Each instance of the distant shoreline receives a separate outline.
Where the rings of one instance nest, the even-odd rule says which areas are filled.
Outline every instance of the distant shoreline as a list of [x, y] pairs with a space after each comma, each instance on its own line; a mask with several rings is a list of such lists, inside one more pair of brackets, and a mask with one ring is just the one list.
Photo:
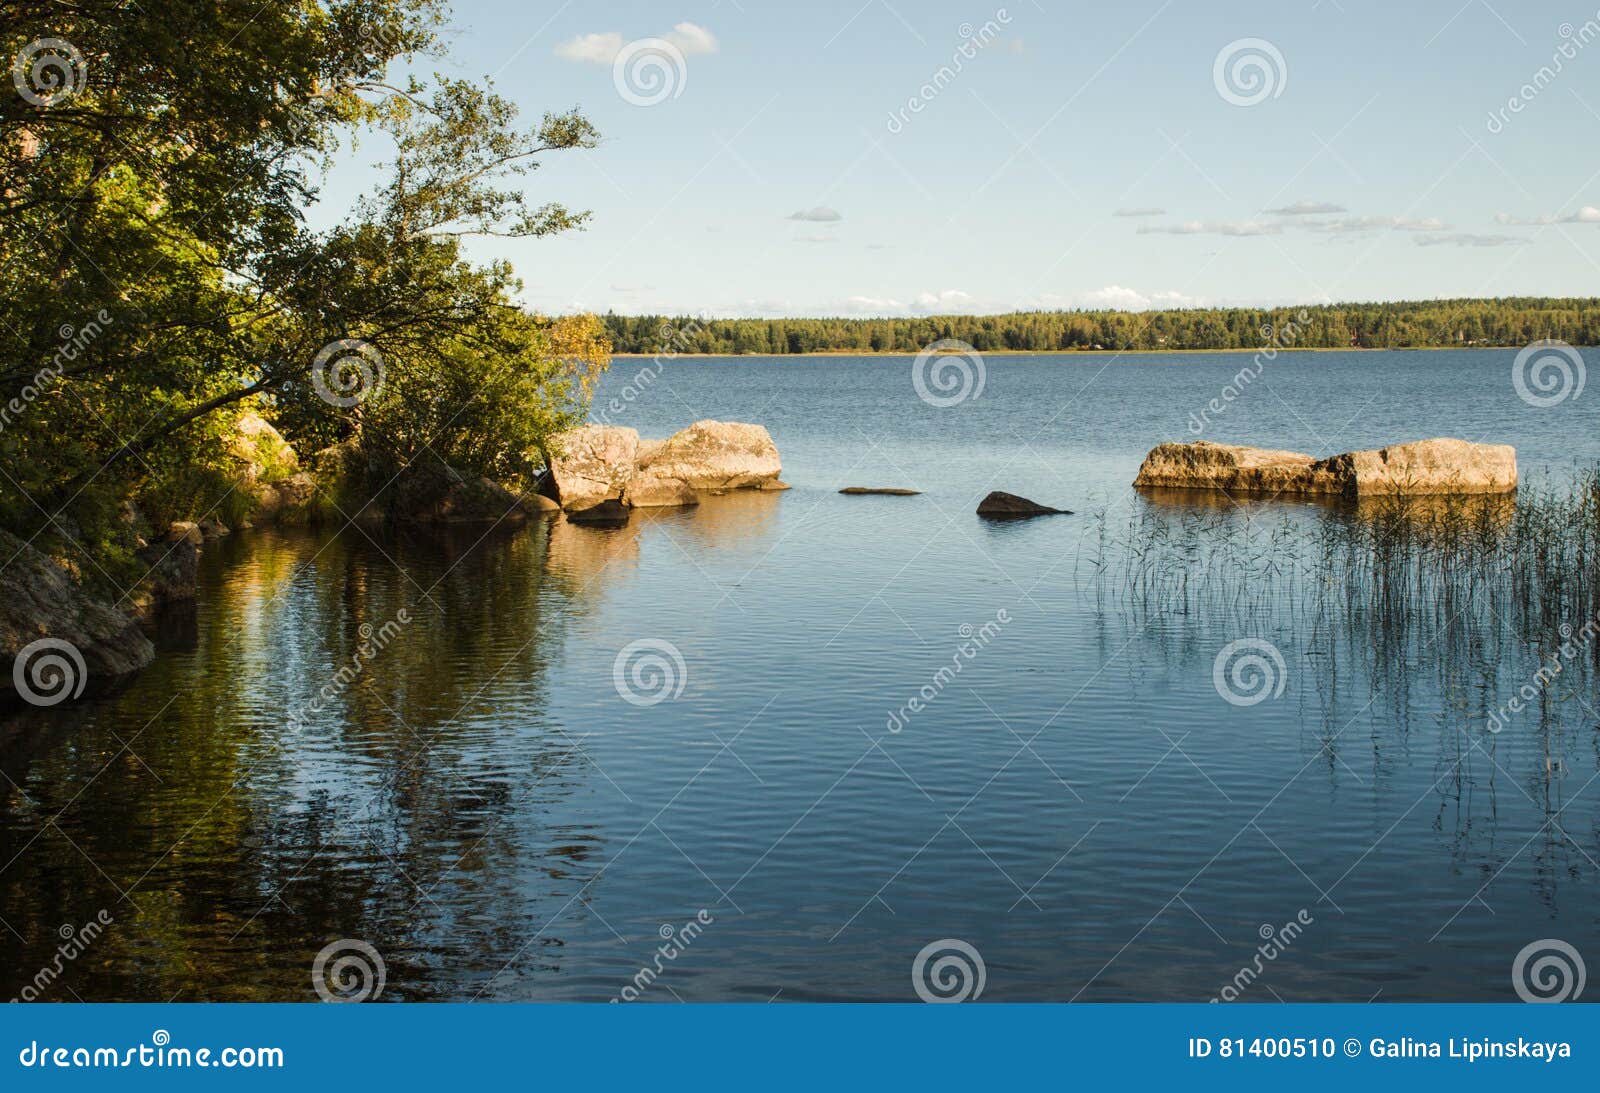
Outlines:
[[[1068, 350], [1026, 350], [1004, 349], [973, 350], [980, 356], [1014, 356], [1091, 357], [1133, 355], [1253, 355], [1270, 351], [1276, 354], [1423, 352], [1450, 351], [1454, 352], [1519, 350], [1523, 345], [1501, 345], [1390, 347], [1275, 347], [1207, 349], [1193, 348]], [[683, 358], [770, 359], [820, 357], [893, 357], [916, 358], [919, 353], [905, 350], [818, 350], [802, 353], [697, 353], [663, 351], [655, 353], [618, 352], [612, 354], [612, 359], [651, 359], [659, 357]], [[1585, 343], [1573, 346], [1579, 349], [1593, 347]]]

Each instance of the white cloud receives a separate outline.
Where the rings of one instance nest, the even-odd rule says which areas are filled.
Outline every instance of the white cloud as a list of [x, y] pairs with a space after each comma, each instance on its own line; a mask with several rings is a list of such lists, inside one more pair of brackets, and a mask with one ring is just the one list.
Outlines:
[[1342, 206], [1333, 203], [1319, 202], [1299, 201], [1277, 208], [1264, 210], [1270, 214], [1284, 216], [1322, 215], [1343, 213], [1347, 210]]
[[847, 298], [836, 305], [840, 314], [888, 315], [906, 312], [906, 306], [900, 301], [890, 298], [880, 298], [856, 295]]
[[685, 21], [676, 24], [672, 32], [662, 37], [677, 46], [681, 52], [687, 55], [699, 53], [710, 54], [718, 51], [719, 44], [714, 36], [708, 30], [693, 23]]
[[808, 209], [800, 210], [788, 215], [787, 220], [823, 223], [831, 223], [841, 221], [843, 216], [836, 210], [822, 205]]
[[944, 313], [964, 308], [971, 310], [976, 302], [972, 296], [964, 291], [955, 289], [948, 289], [937, 292], [924, 292], [918, 294], [913, 305], [914, 309], [929, 313]]
[[1145, 226], [1138, 229], [1138, 234], [1158, 234], [1191, 235], [1211, 234], [1235, 237], [1258, 236], [1282, 234], [1281, 225], [1256, 221], [1216, 221], [1212, 222], [1188, 221], [1173, 225]]
[[[612, 64], [626, 42], [621, 32], [607, 31], [579, 35], [555, 49], [556, 55], [564, 59], [580, 62], [607, 65]], [[714, 35], [701, 26], [685, 21], [675, 25], [672, 31], [660, 36], [685, 55], [716, 53], [719, 45]]]
[[805, 243], [818, 244], [830, 244], [838, 242], [838, 237], [813, 233], [800, 235], [796, 237], [796, 241]]
[[1600, 209], [1593, 206], [1584, 206], [1575, 212], [1562, 216], [1542, 216], [1531, 218], [1519, 218], [1507, 213], [1500, 213], [1495, 216], [1496, 223], [1511, 226], [1544, 226], [1562, 223], [1600, 223]]
[[557, 47], [556, 54], [565, 59], [581, 62], [601, 64], [611, 64], [623, 46], [623, 38], [619, 32], [605, 32], [581, 35]]
[[1429, 246], [1434, 245], [1450, 245], [1462, 247], [1490, 247], [1522, 245], [1526, 241], [1515, 236], [1463, 233], [1419, 236], [1413, 241], [1419, 245]]
[[1052, 306], [1086, 307], [1092, 309], [1109, 309], [1135, 311], [1203, 306], [1203, 300], [1174, 291], [1160, 291], [1147, 294], [1137, 290], [1118, 285], [1110, 285], [1063, 301]]
[[1337, 234], [1344, 234], [1384, 230], [1426, 232], [1441, 232], [1449, 229], [1449, 225], [1436, 218], [1410, 218], [1390, 216], [1361, 216], [1343, 218], [1335, 220], [1307, 221], [1303, 225], [1307, 230]]
[[1112, 214], [1116, 217], [1143, 217], [1165, 215], [1168, 210], [1158, 207], [1129, 207], [1118, 209]]

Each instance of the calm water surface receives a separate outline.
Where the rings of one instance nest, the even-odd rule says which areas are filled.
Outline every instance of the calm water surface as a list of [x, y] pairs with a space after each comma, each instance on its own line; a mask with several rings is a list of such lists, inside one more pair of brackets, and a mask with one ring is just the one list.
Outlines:
[[[702, 916], [703, 929], [641, 994], [645, 1000], [913, 1000], [912, 960], [930, 942], [960, 938], [983, 956], [986, 1000], [1209, 1000], [1254, 958], [1264, 925], [1312, 921], [1244, 994], [1249, 1000], [1512, 999], [1512, 959], [1531, 940], [1555, 937], [1600, 960], [1600, 693], [1577, 671], [1491, 741], [1470, 725], [1529, 678], [1526, 656], [1486, 658], [1420, 642], [1414, 661], [1382, 664], [1287, 622], [1246, 633], [1229, 612], [1129, 610], [1095, 591], [1097, 510], [1120, 517], [1152, 504], [1128, 487], [1147, 448], [1177, 438], [1248, 356], [990, 357], [981, 399], [939, 410], [916, 398], [908, 358], [675, 360], [614, 420], [660, 436], [702, 417], [764, 422], [779, 444], [791, 492], [710, 498], [696, 510], [645, 512], [619, 532], [540, 523], [515, 533], [243, 533], [207, 549], [196, 617], [169, 627], [158, 662], [118, 696], [14, 720], [0, 764], [0, 997], [16, 995], [54, 955], [61, 928], [107, 913], [114, 923], [43, 992], [48, 999], [313, 999], [312, 958], [332, 940], [363, 939], [383, 955], [387, 1000], [611, 1000], [654, 960], [664, 931]], [[1206, 433], [1208, 438], [1325, 453], [1441, 434], [1516, 444], [1524, 476], [1559, 481], [1600, 456], [1600, 400], [1530, 408], [1512, 388], [1510, 351], [1292, 355], [1278, 359]], [[1218, 696], [1212, 663], [1222, 645], [1245, 636], [1268, 637], [1284, 655], [1283, 693], [1241, 708]], [[975, 501], [1002, 488], [1079, 514], [1005, 526], [978, 522]], [[1306, 504], [1274, 501], [1239, 517], [1309, 535], [1328, 514]], [[915, 498], [839, 497], [845, 485], [917, 487]], [[597, 405], [622, 392], [643, 362], [618, 360]], [[889, 717], [928, 688], [933, 696], [889, 732]]]

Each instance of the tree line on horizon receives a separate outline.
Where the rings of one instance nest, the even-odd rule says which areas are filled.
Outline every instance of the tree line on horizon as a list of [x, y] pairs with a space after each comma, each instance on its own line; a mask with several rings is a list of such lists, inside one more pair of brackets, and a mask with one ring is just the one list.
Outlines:
[[1600, 298], [1526, 298], [1343, 304], [1276, 308], [1215, 308], [1133, 312], [1109, 310], [1028, 311], [996, 315], [859, 318], [702, 319], [691, 316], [625, 316], [609, 313], [601, 318], [616, 353], [680, 353], [782, 355], [828, 352], [918, 352], [940, 339], [957, 339], [980, 351], [1163, 350], [1252, 350], [1268, 346], [1361, 349], [1520, 346], [1543, 338], [1577, 345], [1600, 345]]

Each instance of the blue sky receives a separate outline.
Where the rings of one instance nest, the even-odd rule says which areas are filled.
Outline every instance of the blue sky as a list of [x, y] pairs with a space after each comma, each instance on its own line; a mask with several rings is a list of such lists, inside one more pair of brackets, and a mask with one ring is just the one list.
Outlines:
[[[478, 256], [510, 257], [526, 281], [525, 302], [543, 311], [597, 310], [748, 315], [912, 314], [1066, 307], [1242, 304], [1499, 295], [1596, 295], [1600, 277], [1600, 0], [1579, 4], [1470, 0], [1407, 4], [1322, 0], [1213, 4], [1127, 0], [1114, 4], [852, 0], [777, 4], [755, 0], [537, 3], [456, 0], [453, 73], [486, 74], [529, 114], [580, 106], [605, 138], [598, 150], [553, 156], [528, 182], [531, 197], [593, 210], [590, 229], [558, 239], [474, 243]], [[613, 76], [618, 48], [651, 36], [668, 40], [668, 97], [648, 107], [627, 101]], [[1253, 85], [1216, 77], [1218, 57], [1242, 58]], [[935, 83], [920, 112], [891, 117]], [[337, 204], [352, 181], [342, 177], [328, 191]]]

